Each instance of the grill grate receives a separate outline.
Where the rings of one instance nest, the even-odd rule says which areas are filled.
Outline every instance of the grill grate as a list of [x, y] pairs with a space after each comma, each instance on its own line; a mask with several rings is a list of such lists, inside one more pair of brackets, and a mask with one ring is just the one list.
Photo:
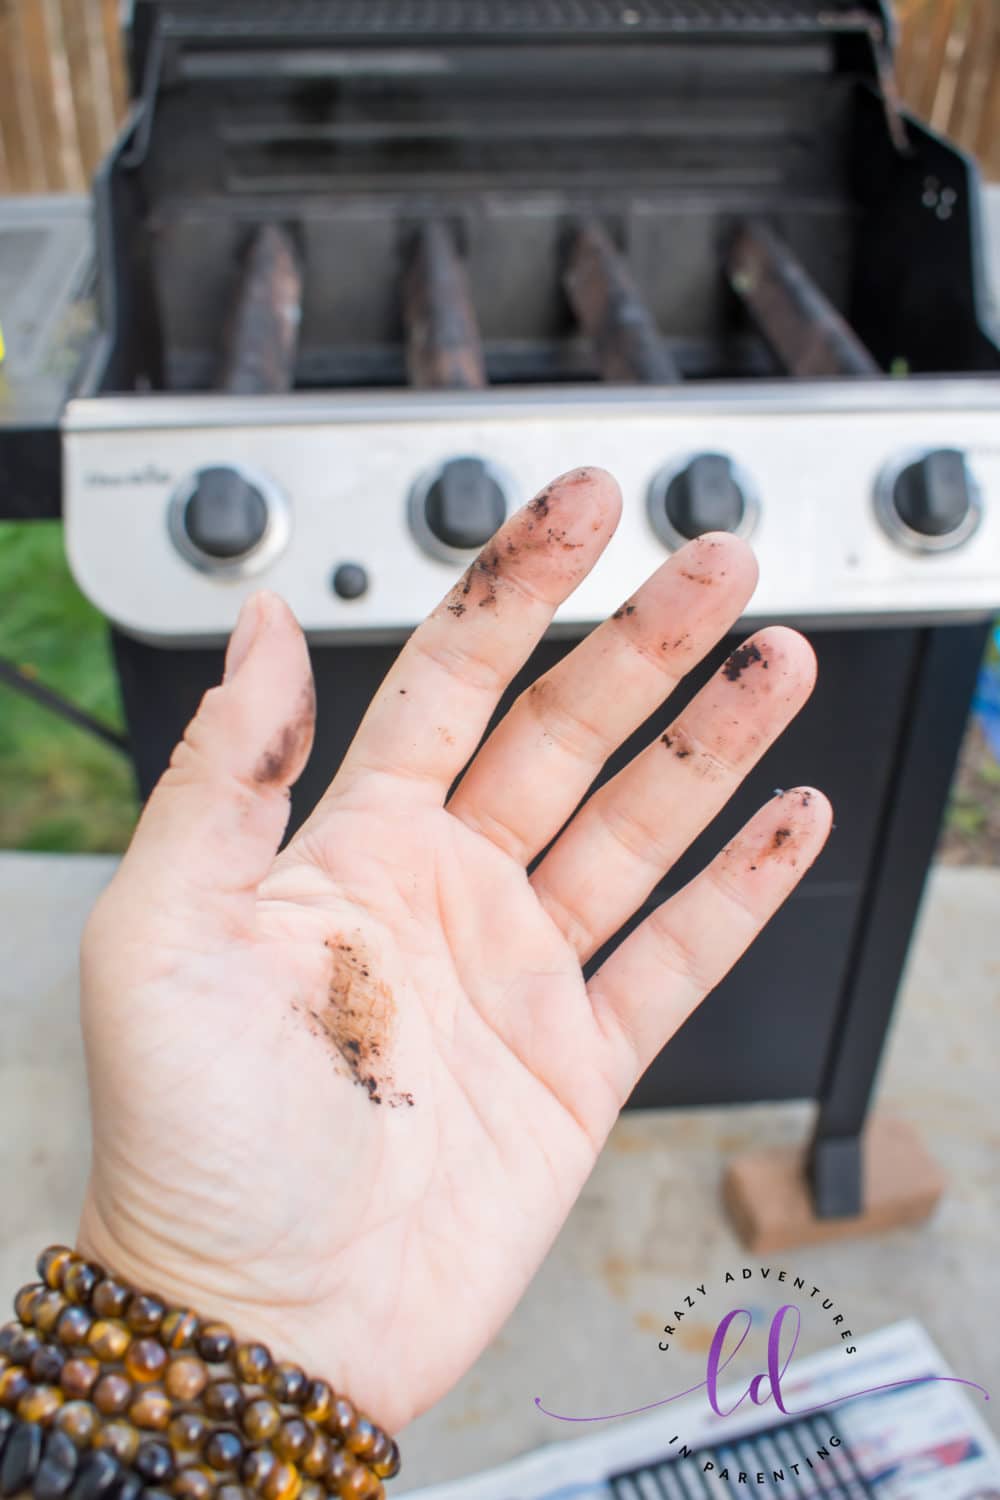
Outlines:
[[[755, 1493], [784, 1500], [803, 1500], [813, 1496], [829, 1500], [868, 1500], [876, 1494], [858, 1468], [840, 1429], [830, 1417], [797, 1419], [756, 1432], [731, 1443], [705, 1447], [682, 1459], [673, 1458], [614, 1475], [609, 1481], [615, 1500], [703, 1500], [731, 1493], [729, 1486], [752, 1485]], [[722, 1469], [728, 1469], [730, 1480], [719, 1483]], [[705, 1473], [706, 1463], [713, 1464], [715, 1468]]]
[[568, 38], [595, 36], [706, 31], [772, 32], [776, 31], [817, 32], [869, 29], [877, 16], [862, 3], [846, 5], [839, 0], [297, 0], [248, 0], [237, 8], [189, 6], [176, 0], [162, 11], [161, 26], [167, 36], [212, 41], [235, 41], [262, 38], [393, 38], [560, 36]]

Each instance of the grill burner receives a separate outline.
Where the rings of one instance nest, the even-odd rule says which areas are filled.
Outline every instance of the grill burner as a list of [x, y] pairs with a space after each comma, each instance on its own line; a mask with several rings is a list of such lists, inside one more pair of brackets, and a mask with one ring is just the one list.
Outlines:
[[591, 222], [576, 235], [564, 280], [567, 296], [582, 327], [594, 344], [601, 374], [608, 381], [664, 383], [676, 382], [681, 376], [667, 349], [625, 263], [601, 225]]
[[219, 382], [220, 389], [238, 395], [274, 394], [289, 390], [292, 386], [301, 312], [302, 290], [301, 273], [291, 238], [278, 227], [271, 225], [259, 230], [251, 243], [233, 314], [230, 346]]
[[878, 375], [879, 367], [846, 322], [814, 283], [798, 260], [763, 223], [742, 226], [728, 258], [728, 277], [735, 291], [743, 298], [776, 354], [790, 374], [800, 376]]
[[404, 316], [407, 328], [407, 367], [412, 385], [428, 389], [480, 389], [487, 384], [482, 346], [465, 272], [447, 228], [438, 221], [422, 227], [406, 280]]
[[[652, 905], [678, 887], [778, 783], [815, 779], [838, 806], [838, 830], [824, 859], [761, 941], [647, 1073], [632, 1102], [654, 1105], [813, 1097], [820, 1105], [809, 1169], [818, 1213], [838, 1217], [862, 1206], [860, 1135], [991, 612], [1000, 602], [1000, 352], [985, 324], [973, 170], [957, 152], [896, 109], [883, 10], [829, 0], [318, 0], [286, 5], [270, 0], [136, 0], [130, 53], [138, 109], [98, 183], [99, 266], [105, 338], [62, 428], [69, 557], [83, 589], [109, 616], [140, 782], [147, 791], [221, 663], [221, 648], [245, 593], [261, 582], [286, 595], [309, 633], [321, 707], [315, 753], [293, 799], [293, 825], [317, 798], [403, 638], [440, 598], [513, 504], [581, 461], [606, 465], [622, 482], [625, 514], [610, 551], [563, 611], [528, 669], [545, 670], [684, 538], [717, 525], [752, 536], [762, 569], [754, 615], [807, 627], [820, 659], [819, 693], [725, 816], [664, 879]], [[730, 639], [670, 703], [670, 717], [734, 644]], [[668, 722], [664, 710], [611, 763], [609, 773]]]

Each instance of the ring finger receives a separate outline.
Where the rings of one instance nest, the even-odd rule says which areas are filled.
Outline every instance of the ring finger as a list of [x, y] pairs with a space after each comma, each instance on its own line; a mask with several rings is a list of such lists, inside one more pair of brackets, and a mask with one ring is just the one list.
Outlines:
[[740, 782], [804, 704], [815, 682], [815, 657], [806, 639], [788, 628], [772, 627], [755, 634], [733, 653], [666, 731], [587, 801], [535, 870], [531, 880], [542, 904], [585, 962], [629, 918], [687, 847], [725, 805]]

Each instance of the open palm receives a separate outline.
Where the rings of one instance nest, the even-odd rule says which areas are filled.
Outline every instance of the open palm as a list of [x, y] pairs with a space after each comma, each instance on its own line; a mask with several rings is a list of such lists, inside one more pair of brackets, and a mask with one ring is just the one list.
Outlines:
[[396, 1429], [453, 1385], [514, 1307], [566, 1216], [636, 1078], [785, 898], [823, 844], [830, 811], [818, 792], [791, 792], [762, 810], [702, 874], [634, 931], [587, 985], [580, 968], [636, 909], [809, 695], [815, 669], [808, 644], [788, 629], [762, 630], [702, 689], [667, 732], [573, 814], [607, 758], [741, 615], [757, 578], [751, 551], [731, 536], [703, 536], [669, 559], [622, 608], [525, 693], [480, 747], [499, 696], [612, 535], [620, 505], [615, 482], [599, 470], [579, 470], [555, 482], [512, 518], [398, 656], [325, 798], [281, 854], [288, 791], [310, 752], [314, 715], [312, 680], [302, 634], [280, 599], [258, 594], [245, 606], [230, 646], [224, 683], [208, 694], [146, 809], [127, 857], [89, 922], [84, 944], [84, 1022], [93, 1101], [94, 1159], [80, 1233], [80, 1246], [127, 1277], [230, 1321], [344, 1390], [376, 1419]]

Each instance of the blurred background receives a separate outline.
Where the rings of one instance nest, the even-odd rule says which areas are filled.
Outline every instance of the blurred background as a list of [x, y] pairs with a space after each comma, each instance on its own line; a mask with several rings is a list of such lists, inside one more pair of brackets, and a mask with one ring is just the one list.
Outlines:
[[[127, 108], [117, 0], [0, 0], [0, 195], [85, 191]], [[0, 848], [57, 851], [117, 851], [125, 846], [137, 812], [131, 765], [122, 751], [55, 717], [0, 681]], [[122, 725], [103, 619], [80, 596], [66, 568], [59, 523], [0, 523], [0, 658], [115, 729]], [[975, 156], [985, 177], [1000, 182], [1000, 0], [900, 0], [895, 8], [898, 25], [897, 82], [905, 106]], [[996, 632], [984, 668], [976, 714], [970, 724], [940, 856], [951, 863], [1000, 864], [1000, 651]]]

